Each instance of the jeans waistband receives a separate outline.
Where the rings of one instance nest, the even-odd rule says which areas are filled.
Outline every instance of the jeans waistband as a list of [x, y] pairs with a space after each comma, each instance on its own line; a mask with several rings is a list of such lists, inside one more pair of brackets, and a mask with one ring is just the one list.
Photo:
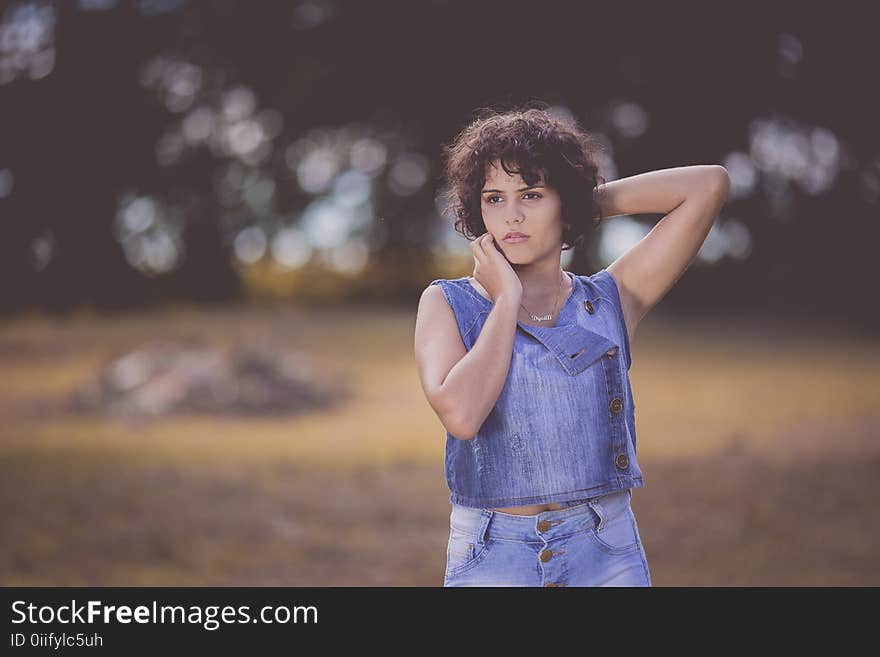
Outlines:
[[603, 519], [621, 512], [630, 503], [631, 489], [625, 488], [608, 494], [569, 502], [570, 506], [556, 510], [546, 511], [531, 515], [516, 515], [485, 508], [468, 507], [452, 503], [450, 518], [451, 530], [471, 537], [480, 544], [490, 538], [537, 542], [586, 530], [600, 527]]

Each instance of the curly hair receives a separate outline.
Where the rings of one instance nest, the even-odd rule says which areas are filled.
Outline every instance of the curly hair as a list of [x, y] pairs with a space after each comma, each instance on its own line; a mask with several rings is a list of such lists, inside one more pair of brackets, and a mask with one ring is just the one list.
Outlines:
[[[547, 111], [547, 104], [539, 101], [503, 111], [485, 107], [477, 110], [473, 121], [457, 134], [451, 142], [443, 145], [443, 213], [456, 217], [454, 229], [470, 240], [487, 233], [481, 210], [481, 191], [485, 182], [487, 166], [497, 159], [507, 174], [520, 174], [527, 185], [536, 185], [542, 174], [545, 183], [559, 193], [562, 207], [562, 251], [579, 246], [592, 237], [602, 219], [600, 207], [595, 196], [595, 189], [606, 180], [599, 175], [595, 155], [603, 150], [602, 144], [586, 132], [575, 120], [558, 118]], [[507, 163], [515, 163], [519, 170], [512, 170]]]

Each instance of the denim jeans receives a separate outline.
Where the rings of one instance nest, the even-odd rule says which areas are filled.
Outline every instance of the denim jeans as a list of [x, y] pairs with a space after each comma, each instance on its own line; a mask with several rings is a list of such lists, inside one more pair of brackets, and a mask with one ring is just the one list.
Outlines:
[[452, 504], [444, 586], [505, 586], [524, 587], [547, 586], [652, 586], [645, 553], [631, 506], [632, 489], [626, 488], [608, 494], [568, 503], [564, 508], [531, 515], [515, 515], [484, 508], [469, 507]]

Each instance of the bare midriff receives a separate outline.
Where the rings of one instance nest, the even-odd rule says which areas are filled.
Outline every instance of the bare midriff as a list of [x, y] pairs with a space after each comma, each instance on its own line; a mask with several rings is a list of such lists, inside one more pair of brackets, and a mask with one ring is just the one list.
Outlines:
[[545, 511], [558, 510], [564, 508], [558, 503], [548, 503], [546, 504], [542, 504], [508, 507], [494, 508], [495, 511], [516, 515], [534, 515]]

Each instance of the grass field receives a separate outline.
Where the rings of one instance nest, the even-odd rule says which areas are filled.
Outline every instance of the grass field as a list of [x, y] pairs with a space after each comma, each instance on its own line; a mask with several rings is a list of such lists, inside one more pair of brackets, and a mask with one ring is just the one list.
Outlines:
[[[296, 310], [179, 308], [104, 318], [81, 316], [58, 321], [34, 316], [6, 322], [0, 329], [0, 488], [5, 512], [0, 520], [0, 585], [148, 585], [441, 586], [450, 511], [443, 469], [444, 430], [423, 397], [412, 354], [413, 312], [333, 309], [310, 315]], [[647, 486], [636, 490], [632, 500], [655, 585], [880, 585], [878, 493], [880, 489], [880, 343], [855, 336], [843, 326], [769, 323], [753, 316], [741, 320], [677, 321], [647, 317], [633, 342], [632, 386], [635, 394], [639, 460]], [[219, 345], [235, 339], [268, 337], [307, 351], [325, 367], [355, 383], [358, 395], [336, 409], [280, 418], [237, 419], [190, 415], [142, 422], [65, 413], [60, 402], [107, 358], [155, 337], [196, 339]]]

